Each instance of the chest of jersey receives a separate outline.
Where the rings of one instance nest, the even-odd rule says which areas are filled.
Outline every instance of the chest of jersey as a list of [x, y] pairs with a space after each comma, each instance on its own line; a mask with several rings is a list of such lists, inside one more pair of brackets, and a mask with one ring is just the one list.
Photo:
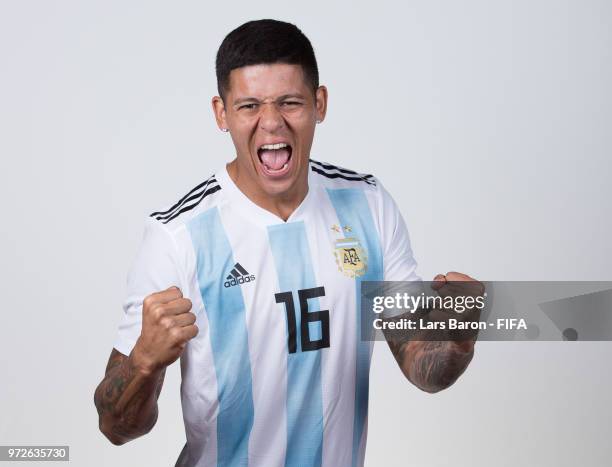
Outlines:
[[[204, 304], [198, 315], [199, 335], [189, 343], [187, 354], [182, 362], [184, 393], [191, 397], [192, 411], [201, 415], [191, 424], [215, 422], [218, 437], [225, 440], [223, 446], [217, 446], [218, 456], [236, 459], [236, 450], [251, 448], [250, 456], [258, 455], [251, 450], [263, 446], [262, 456], [272, 455], [270, 445], [285, 446], [284, 455], [303, 460], [305, 456], [321, 456], [324, 427], [330, 423], [345, 423], [347, 436], [354, 432], [353, 423], [367, 408], [367, 380], [371, 343], [361, 342], [359, 285], [362, 280], [380, 280], [382, 276], [382, 257], [378, 236], [367, 201], [359, 190], [341, 190], [336, 194], [326, 193], [327, 208], [311, 209], [301, 217], [267, 225], [252, 223], [229, 205], [216, 207], [195, 217], [188, 226], [195, 256], [194, 279]], [[250, 434], [247, 438], [241, 437], [245, 430]]]
[[[342, 199], [330, 199], [333, 209], [311, 210], [307, 215], [295, 220], [264, 225], [252, 223], [229, 206], [215, 208], [193, 220], [189, 229], [195, 252], [195, 275], [207, 318], [223, 332], [239, 327], [244, 327], [244, 331], [258, 347], [266, 349], [274, 338], [286, 342], [286, 354], [330, 348], [333, 341], [343, 342], [346, 328], [355, 323], [358, 316], [359, 284], [361, 280], [377, 280], [381, 277], [382, 263], [378, 237], [365, 199], [350, 199], [349, 194], [358, 197], [359, 191], [344, 190]], [[228, 344], [227, 335], [220, 336], [224, 346]], [[266, 333], [270, 334], [254, 337], [251, 332]], [[353, 341], [354, 332], [346, 336]]]

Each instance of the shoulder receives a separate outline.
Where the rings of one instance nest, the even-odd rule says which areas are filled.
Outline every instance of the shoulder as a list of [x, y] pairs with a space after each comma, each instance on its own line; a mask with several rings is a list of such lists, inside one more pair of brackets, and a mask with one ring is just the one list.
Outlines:
[[214, 174], [213, 174], [178, 198], [178, 200], [171, 203], [157, 211], [153, 212], [149, 215], [149, 219], [154, 223], [163, 225], [169, 230], [183, 225], [197, 214], [215, 205], [219, 200], [219, 194], [221, 187]]
[[325, 162], [322, 162], [310, 159], [310, 170], [318, 185], [323, 187], [329, 191], [351, 189], [361, 190], [368, 200], [373, 211], [382, 218], [393, 218], [397, 216], [399, 212], [397, 205], [389, 192], [388, 192], [379, 178], [371, 174], [366, 174]]
[[379, 183], [376, 177], [370, 174], [359, 173], [353, 170], [328, 163], [310, 159], [310, 171], [312, 176], [321, 184], [326, 188], [336, 189], [341, 188], [353, 188], [362, 189], [368, 191], [376, 191]]

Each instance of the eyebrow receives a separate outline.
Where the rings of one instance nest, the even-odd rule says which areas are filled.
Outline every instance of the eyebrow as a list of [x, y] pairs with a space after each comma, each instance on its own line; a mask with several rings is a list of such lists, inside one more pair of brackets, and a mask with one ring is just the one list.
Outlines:
[[[238, 105], [247, 102], [260, 102], [257, 98], [253, 97], [242, 97], [244, 98], [239, 98], [234, 101], [232, 105]], [[296, 94], [286, 94], [278, 97], [276, 100], [277, 101], [293, 98], [304, 99], [304, 96], [298, 93], [294, 93]]]

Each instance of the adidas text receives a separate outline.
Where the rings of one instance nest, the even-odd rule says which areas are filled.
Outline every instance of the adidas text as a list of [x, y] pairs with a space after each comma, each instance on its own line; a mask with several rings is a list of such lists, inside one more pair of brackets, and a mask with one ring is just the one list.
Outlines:
[[251, 275], [247, 276], [241, 276], [236, 279], [237, 278], [232, 278], [231, 280], [225, 281], [224, 286], [226, 288], [240, 284], [253, 281], [255, 280], [255, 276], [254, 275]]

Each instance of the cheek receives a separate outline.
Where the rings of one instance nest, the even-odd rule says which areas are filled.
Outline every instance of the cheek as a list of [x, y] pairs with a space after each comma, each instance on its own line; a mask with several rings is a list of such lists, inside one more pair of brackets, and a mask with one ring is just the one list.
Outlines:
[[289, 122], [291, 122], [296, 126], [303, 127], [308, 126], [313, 119], [313, 112], [309, 109], [298, 109], [285, 115], [285, 119]]
[[250, 147], [250, 141], [248, 135], [240, 134], [232, 134], [232, 140], [236, 151], [236, 155], [238, 159], [247, 160], [251, 160]]
[[302, 148], [306, 148], [311, 146], [314, 135], [315, 127], [309, 122], [296, 129], [296, 132], [298, 143]]
[[314, 128], [314, 124], [313, 115], [309, 112], [297, 112], [290, 115], [285, 115], [285, 121], [288, 126], [296, 133], [301, 134], [307, 134], [312, 132]]
[[248, 127], [242, 126], [234, 126], [231, 133], [233, 142], [236, 147], [242, 150], [248, 149], [252, 141], [253, 137], [253, 133]]

